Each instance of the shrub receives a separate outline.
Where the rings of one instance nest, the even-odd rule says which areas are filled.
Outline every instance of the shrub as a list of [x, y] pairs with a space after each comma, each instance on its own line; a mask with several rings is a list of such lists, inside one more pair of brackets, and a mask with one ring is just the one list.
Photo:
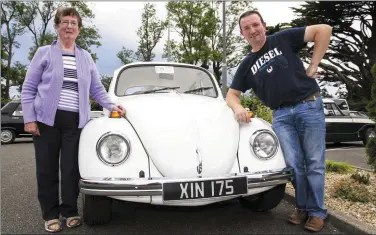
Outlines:
[[346, 173], [350, 173], [355, 171], [355, 168], [349, 164], [345, 162], [338, 162], [330, 160], [326, 160], [326, 172]]
[[374, 64], [371, 69], [371, 73], [373, 77], [373, 83], [371, 87], [371, 100], [368, 102], [367, 109], [369, 113], [369, 116], [375, 120], [376, 120], [376, 64]]
[[335, 197], [340, 197], [355, 202], [367, 203], [371, 200], [370, 198], [371, 196], [365, 185], [356, 183], [356, 182], [343, 179], [343, 180], [339, 181], [334, 187]]
[[370, 174], [367, 173], [367, 175], [363, 175], [358, 172], [355, 172], [355, 173], [351, 175], [351, 179], [352, 179], [362, 184], [369, 185], [370, 183]]
[[376, 137], [372, 137], [374, 138], [370, 138], [366, 146], [367, 163], [372, 167], [375, 173], [376, 173]]
[[263, 105], [259, 105], [261, 106], [258, 106], [255, 112], [255, 113], [257, 116], [258, 117], [265, 120], [266, 121], [270, 123], [272, 123], [272, 111], [267, 107]]
[[8, 98], [1, 98], [1, 108], [7, 104], [9, 102], [13, 100], [9, 98]]
[[261, 102], [262, 101], [255, 96], [242, 95], [240, 99], [243, 106], [243, 107], [248, 108], [251, 110], [249, 111], [253, 111], [257, 117], [269, 122], [270, 123], [272, 123], [272, 110], [271, 110]]

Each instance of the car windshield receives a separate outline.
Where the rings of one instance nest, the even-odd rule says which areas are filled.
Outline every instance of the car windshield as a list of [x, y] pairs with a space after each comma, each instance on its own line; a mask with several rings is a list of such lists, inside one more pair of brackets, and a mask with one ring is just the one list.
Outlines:
[[145, 94], [165, 92], [175, 92], [213, 97], [217, 97], [218, 93], [211, 77], [208, 72], [202, 69], [179, 65], [143, 65], [141, 66], [136, 66], [130, 67], [122, 71], [115, 86], [115, 94], [118, 96], [123, 96], [139, 94]]

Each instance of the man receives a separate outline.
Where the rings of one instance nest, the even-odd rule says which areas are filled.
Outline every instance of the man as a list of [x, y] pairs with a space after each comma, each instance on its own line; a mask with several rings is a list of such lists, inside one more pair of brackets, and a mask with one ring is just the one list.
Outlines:
[[[304, 27], [287, 29], [270, 36], [266, 36], [266, 24], [258, 11], [247, 11], [240, 16], [239, 25], [241, 33], [251, 46], [252, 50], [244, 59], [238, 68], [226, 98], [228, 105], [233, 109], [236, 119], [241, 122], [249, 123], [250, 119], [246, 110], [240, 103], [241, 92], [252, 89], [262, 102], [273, 110], [273, 128], [279, 139], [285, 157], [286, 165], [292, 167], [295, 171], [295, 176], [292, 183], [295, 189], [296, 203], [296, 208], [288, 220], [294, 224], [300, 224], [306, 220], [304, 228], [316, 232], [321, 231], [324, 225], [324, 221], [327, 216], [327, 211], [324, 207], [325, 159], [325, 119], [322, 100], [319, 87], [314, 77], [318, 69], [318, 65], [323, 57], [329, 45], [332, 27], [325, 25], [315, 25]], [[297, 53], [310, 41], [314, 41], [314, 50], [311, 63], [306, 70]]]

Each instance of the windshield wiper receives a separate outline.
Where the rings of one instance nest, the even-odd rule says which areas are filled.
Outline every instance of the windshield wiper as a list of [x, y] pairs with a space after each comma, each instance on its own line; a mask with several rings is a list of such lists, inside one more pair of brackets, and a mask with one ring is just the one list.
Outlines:
[[155, 89], [143, 92], [142, 93], [142, 94], [153, 93], [159, 91], [167, 90], [172, 89], [178, 89], [181, 87], [165, 87], [163, 88]]
[[185, 91], [184, 93], [189, 93], [198, 91], [202, 90], [215, 89], [212, 87], [202, 87], [198, 88], [190, 90]]

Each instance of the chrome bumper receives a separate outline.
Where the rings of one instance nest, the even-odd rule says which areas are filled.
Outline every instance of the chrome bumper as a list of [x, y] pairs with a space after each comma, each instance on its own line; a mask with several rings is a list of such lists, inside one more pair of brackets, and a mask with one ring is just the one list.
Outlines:
[[285, 168], [280, 170], [249, 173], [233, 174], [225, 175], [220, 177], [188, 178], [171, 179], [163, 177], [163, 178], [142, 179], [116, 178], [100, 178], [81, 179], [79, 183], [80, 191], [81, 193], [90, 195], [109, 196], [163, 196], [163, 184], [172, 182], [195, 181], [209, 180], [224, 179], [245, 176], [247, 177], [247, 185], [248, 189], [258, 188], [288, 183], [292, 180], [293, 172], [293, 168]]

